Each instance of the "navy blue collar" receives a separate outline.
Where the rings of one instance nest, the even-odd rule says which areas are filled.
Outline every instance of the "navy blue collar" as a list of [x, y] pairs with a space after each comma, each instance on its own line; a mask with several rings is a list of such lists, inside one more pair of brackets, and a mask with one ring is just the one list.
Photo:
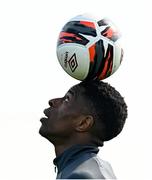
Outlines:
[[61, 154], [54, 159], [53, 162], [56, 167], [57, 165], [58, 171], [58, 172], [63, 171], [61, 170], [65, 167], [71, 162], [81, 156], [87, 153], [93, 153], [97, 154], [99, 151], [98, 147], [97, 146], [89, 145], [75, 145], [67, 149]]

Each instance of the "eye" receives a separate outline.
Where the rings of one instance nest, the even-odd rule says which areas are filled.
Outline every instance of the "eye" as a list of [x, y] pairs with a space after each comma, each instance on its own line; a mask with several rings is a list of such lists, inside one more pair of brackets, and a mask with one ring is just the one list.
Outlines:
[[66, 95], [64, 98], [64, 102], [69, 102], [70, 99], [69, 96]]

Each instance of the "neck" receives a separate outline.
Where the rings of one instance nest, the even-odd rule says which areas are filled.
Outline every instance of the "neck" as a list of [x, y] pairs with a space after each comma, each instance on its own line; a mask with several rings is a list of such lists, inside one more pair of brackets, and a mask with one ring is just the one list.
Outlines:
[[72, 145], [70, 146], [71, 145], [66, 145], [62, 144], [60, 145], [56, 145], [55, 148], [55, 152], [56, 156], [58, 156], [63, 153], [66, 149], [70, 148]]
[[64, 152], [64, 151], [72, 146], [77, 144], [82, 145], [87, 145], [85, 144], [89, 145], [93, 145], [93, 144], [90, 140], [90, 138], [83, 136], [83, 138], [77, 138], [79, 139], [75, 138], [72, 138], [72, 140], [69, 140], [65, 142], [65, 139], [63, 143], [63, 140], [61, 144], [61, 140], [60, 143], [54, 143], [55, 151], [56, 156], [58, 156]]

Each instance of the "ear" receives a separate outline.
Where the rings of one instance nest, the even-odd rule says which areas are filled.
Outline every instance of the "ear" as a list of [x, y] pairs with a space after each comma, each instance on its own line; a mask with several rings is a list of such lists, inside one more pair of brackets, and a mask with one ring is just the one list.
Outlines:
[[75, 128], [76, 131], [83, 132], [88, 131], [93, 125], [94, 121], [93, 116], [89, 115], [84, 116], [83, 114], [82, 116], [80, 116], [77, 120]]

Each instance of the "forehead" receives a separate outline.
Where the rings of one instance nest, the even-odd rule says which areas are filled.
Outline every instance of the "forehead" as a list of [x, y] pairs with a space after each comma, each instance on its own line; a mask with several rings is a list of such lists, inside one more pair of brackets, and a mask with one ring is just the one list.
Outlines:
[[69, 92], [75, 96], [75, 98], [77, 98], [81, 96], [82, 97], [85, 93], [85, 88], [79, 85], [79, 84], [77, 85], [76, 85], [70, 88], [68, 92]]
[[91, 103], [89, 99], [85, 94], [85, 89], [82, 85], [81, 87], [78, 83], [78, 85], [76, 85], [70, 88], [68, 92], [72, 94], [73, 97], [71, 103], [72, 101], [72, 108], [74, 108], [74, 111], [78, 110], [79, 112], [84, 113], [88, 113], [88, 112], [90, 108], [89, 108], [91, 105]]

